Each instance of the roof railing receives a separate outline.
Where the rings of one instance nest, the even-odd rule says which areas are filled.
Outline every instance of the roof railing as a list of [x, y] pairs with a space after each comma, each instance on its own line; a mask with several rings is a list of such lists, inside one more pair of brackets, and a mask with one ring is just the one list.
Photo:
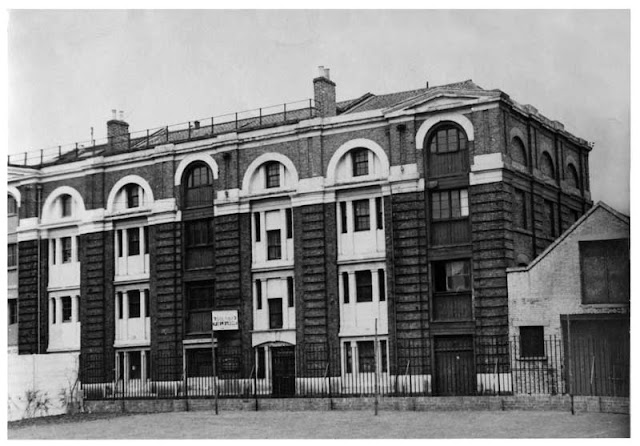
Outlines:
[[69, 162], [92, 157], [105, 151], [109, 153], [116, 153], [149, 148], [168, 143], [178, 143], [196, 139], [202, 139], [227, 133], [267, 127], [316, 117], [314, 99], [306, 99], [288, 103], [208, 117], [166, 126], [128, 133], [124, 135], [96, 139], [8, 155], [8, 164], [12, 166], [37, 167], [58, 163]]

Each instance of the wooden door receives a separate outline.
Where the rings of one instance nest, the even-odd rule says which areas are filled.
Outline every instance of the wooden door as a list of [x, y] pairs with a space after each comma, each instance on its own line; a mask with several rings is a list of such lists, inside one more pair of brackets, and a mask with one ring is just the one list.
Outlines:
[[468, 395], [473, 395], [476, 391], [473, 342], [473, 336], [443, 336], [434, 338], [435, 369], [434, 384], [434, 394], [441, 396]]

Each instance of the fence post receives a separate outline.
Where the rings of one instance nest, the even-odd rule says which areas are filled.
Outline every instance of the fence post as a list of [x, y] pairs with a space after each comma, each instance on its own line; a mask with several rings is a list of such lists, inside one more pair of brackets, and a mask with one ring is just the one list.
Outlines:
[[285, 104], [287, 103], [283, 104], [284, 110], [284, 117], [283, 121], [286, 122], [287, 112], [287, 104]]
[[262, 108], [259, 108], [259, 124], [261, 127], [262, 123]]
[[148, 149], [149, 145], [149, 129], [147, 129], [146, 134], [146, 146]]
[[238, 127], [238, 114], [236, 111], [235, 116], [235, 128], [237, 131]]

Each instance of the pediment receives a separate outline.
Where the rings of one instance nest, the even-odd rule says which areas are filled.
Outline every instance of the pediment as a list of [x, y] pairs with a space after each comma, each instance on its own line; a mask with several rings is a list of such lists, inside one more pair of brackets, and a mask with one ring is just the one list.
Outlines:
[[467, 92], [461, 93], [442, 92], [433, 94], [433, 93], [423, 96], [411, 99], [392, 108], [386, 111], [386, 114], [394, 114], [417, 113], [425, 112], [469, 105], [470, 106], [493, 99], [494, 95], [485, 91], [479, 92]]

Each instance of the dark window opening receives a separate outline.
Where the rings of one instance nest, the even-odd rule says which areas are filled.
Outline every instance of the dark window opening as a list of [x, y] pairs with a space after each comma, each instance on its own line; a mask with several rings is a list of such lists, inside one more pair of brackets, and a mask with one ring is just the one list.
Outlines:
[[116, 297], [116, 306], [117, 318], [119, 319], [123, 319], [124, 315], [123, 314], [123, 293], [121, 292], [117, 292]]
[[545, 353], [544, 342], [544, 331], [542, 326], [520, 326], [520, 357], [525, 358], [544, 357]]
[[281, 250], [281, 230], [268, 230], [267, 233], [267, 260], [274, 260], [281, 259], [282, 255]]
[[347, 233], [348, 229], [347, 224], [347, 202], [342, 201], [344, 202], [340, 202], [340, 207], [341, 229], [341, 233]]
[[268, 299], [269, 323], [269, 329], [279, 329], [283, 327], [283, 317], [282, 298], [275, 298], [273, 299]]
[[343, 288], [343, 302], [345, 303], [349, 303], [350, 298], [349, 291], [349, 276], [347, 272], [343, 272], [342, 274]]
[[351, 150], [352, 163], [353, 171], [353, 176], [364, 176], [369, 174], [369, 170], [368, 149], [362, 148]]
[[7, 212], [9, 216], [17, 214], [18, 210], [17, 202], [15, 198], [13, 196], [9, 195], [8, 194], [7, 203]]
[[191, 285], [188, 289], [188, 306], [190, 310], [197, 311], [212, 310], [214, 306], [214, 288], [213, 284], [199, 284], [195, 285]]
[[17, 299], [9, 299], [8, 302], [8, 325], [10, 325], [17, 324], [18, 320], [18, 312]]
[[374, 341], [358, 341], [357, 344], [359, 373], [367, 373], [376, 371], [375, 356], [374, 345]]
[[291, 208], [287, 208], [285, 212], [286, 212], [286, 235], [287, 239], [292, 239], [293, 233], [293, 223], [292, 210]]
[[184, 203], [186, 208], [193, 207], [211, 206], [213, 203], [213, 190], [212, 173], [207, 165], [198, 163], [189, 169], [186, 176], [185, 197]]
[[213, 376], [213, 353], [211, 348], [200, 348], [196, 349], [186, 349], [187, 363], [187, 377], [202, 377]]
[[287, 277], [287, 287], [288, 303], [288, 307], [294, 307], [294, 281], [293, 277]]
[[62, 322], [70, 322], [72, 319], [72, 298], [69, 296], [64, 296], [61, 298], [62, 312]]
[[378, 230], [384, 229], [383, 228], [383, 213], [382, 198], [378, 196], [375, 200], [376, 210], [376, 226]]
[[458, 218], [468, 217], [469, 213], [468, 198], [468, 192], [465, 188], [461, 190], [456, 190], [437, 192], [433, 192], [431, 195], [431, 202], [432, 220], [444, 220]]
[[61, 238], [62, 258], [62, 263], [68, 263], [72, 262], [72, 241], [71, 237], [63, 237]]
[[140, 187], [136, 184], [129, 184], [125, 187], [127, 203], [127, 208], [134, 208], [140, 206]]
[[137, 318], [141, 318], [140, 292], [137, 290], [130, 290], [127, 292], [128, 302], [128, 315], [130, 319]]
[[149, 253], [149, 229], [146, 225], [144, 228], [143, 226], [143, 234], [144, 242], [143, 240], [144, 246], [144, 253], [147, 254]]
[[185, 232], [186, 268], [189, 269], [209, 267], [213, 266], [214, 260], [214, 251], [213, 253], [214, 238], [213, 219], [205, 219], [201, 220], [196, 220], [185, 222]]
[[57, 262], [57, 241], [56, 239], [52, 239], [51, 242], [52, 257], [51, 255], [52, 264], [55, 265]]
[[257, 378], [262, 379], [266, 378], [266, 360], [265, 347], [257, 347]]
[[255, 237], [255, 241], [260, 243], [261, 239], [261, 232], [260, 213], [256, 212], [252, 215], [254, 215], [254, 221]]
[[356, 302], [372, 302], [372, 276], [371, 271], [367, 270], [363, 270], [355, 272], [356, 286]]
[[128, 365], [129, 369], [128, 378], [131, 379], [141, 379], [142, 375], [141, 364], [141, 351], [131, 351], [127, 352], [128, 358]]
[[351, 344], [350, 342], [346, 342], [344, 343], [345, 363], [345, 373], [352, 373], [352, 351]]
[[384, 269], [378, 269], [378, 278], [379, 300], [381, 301], [385, 301], [386, 299], [386, 290], [385, 277], [385, 273]]
[[280, 187], [280, 162], [269, 162], [265, 164], [265, 168], [266, 188], [275, 188]]
[[72, 215], [72, 197], [69, 195], [65, 194], [60, 197], [61, 206], [62, 212], [62, 217], [67, 217]]
[[433, 264], [434, 284], [435, 292], [454, 292], [469, 291], [471, 287], [469, 261], [463, 260], [459, 261], [454, 261], [436, 262]]
[[116, 233], [117, 252], [117, 256], [119, 257], [123, 257], [123, 230], [117, 230]]
[[387, 341], [385, 340], [381, 340], [380, 343], [380, 348], [381, 368], [381, 372], [385, 373], [386, 372], [388, 371], [387, 358]]
[[255, 280], [256, 294], [256, 306], [258, 310], [262, 309], [262, 284], [260, 279]]
[[130, 228], [126, 230], [127, 232], [127, 238], [128, 256], [135, 256], [140, 254], [140, 232], [139, 228]]
[[365, 199], [366, 200], [357, 200], [353, 201], [354, 225], [354, 231], [366, 231], [370, 230], [370, 217], [369, 200]]
[[144, 292], [144, 305], [145, 317], [150, 317], [150, 297], [149, 293], [150, 293], [148, 289], [145, 289]]
[[51, 313], [52, 324], [56, 324], [57, 323], [56, 318], [57, 317], [56, 300], [57, 299], [53, 298], [51, 299], [51, 303], [52, 315]]

